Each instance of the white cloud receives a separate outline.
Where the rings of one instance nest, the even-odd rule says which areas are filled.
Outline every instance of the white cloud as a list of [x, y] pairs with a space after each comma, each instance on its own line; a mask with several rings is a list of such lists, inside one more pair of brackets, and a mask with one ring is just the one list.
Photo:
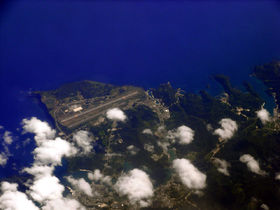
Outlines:
[[109, 109], [106, 113], [106, 117], [111, 120], [120, 121], [125, 121], [127, 117], [126, 116], [123, 111], [118, 108], [111, 108], [113, 109]]
[[93, 148], [92, 142], [95, 140], [93, 138], [88, 131], [85, 131], [81, 130], [77, 132], [73, 135], [73, 140], [81, 149], [81, 153], [83, 154], [87, 154], [91, 152]]
[[128, 147], [127, 145], [127, 149], [131, 155], [136, 155], [139, 151], [139, 149], [133, 145], [129, 145]]
[[151, 181], [148, 175], [143, 171], [139, 169], [134, 169], [125, 174], [118, 178], [117, 183], [116, 181], [115, 187], [116, 191], [122, 196], [127, 196], [131, 204], [137, 204], [141, 206], [139, 207], [146, 207], [150, 204], [150, 200], [153, 195], [154, 195], [153, 186]]
[[10, 156], [12, 156], [9, 150], [8, 145], [12, 144], [13, 140], [12, 133], [9, 131], [5, 131], [3, 135], [3, 139], [4, 141], [2, 142], [3, 150], [5, 150], [0, 153], [0, 166], [5, 167], [7, 163]]
[[32, 139], [29, 138], [25, 139], [22, 143], [23, 146], [25, 146], [31, 142], [31, 140]]
[[27, 192], [34, 200], [38, 202], [42, 205], [42, 209], [47, 210], [66, 210], [71, 209], [80, 210], [85, 209], [79, 202], [74, 199], [68, 198], [63, 197], [63, 193], [65, 189], [63, 185], [60, 182], [58, 178], [53, 175], [54, 166], [38, 165], [36, 163], [30, 168], [23, 169], [24, 171], [34, 176], [33, 182], [29, 184], [29, 188]]
[[9, 131], [5, 131], [3, 137], [5, 143], [9, 145], [10, 144], [13, 142], [12, 133]]
[[95, 169], [93, 173], [89, 172], [91, 173], [88, 173], [88, 178], [93, 181], [98, 182], [96, 181], [100, 181], [109, 185], [111, 185], [111, 177], [109, 176], [104, 176], [99, 169]]
[[77, 149], [71, 144], [67, 141], [62, 139], [59, 137], [55, 138], [55, 130], [52, 130], [50, 126], [45, 122], [44, 122], [34, 117], [29, 120], [25, 118], [22, 122], [23, 128], [25, 132], [30, 132], [35, 134], [34, 138], [36, 142], [37, 146], [33, 152], [34, 154], [34, 158], [37, 163], [44, 164], [60, 165], [61, 164], [61, 160], [63, 156], [68, 156], [68, 157], [76, 154], [77, 153]]
[[1, 185], [1, 189], [2, 193], [0, 197], [0, 209], [11, 210], [39, 210], [39, 208], [35, 206], [35, 204], [30, 200], [28, 198], [24, 193], [18, 191], [17, 189], [18, 185], [16, 184], [11, 184], [7, 182], [2, 182]]
[[24, 167], [23, 172], [26, 172], [34, 176], [36, 179], [47, 176], [53, 173], [54, 169], [54, 166], [42, 165], [32, 164], [34, 165], [30, 168], [25, 168]]
[[165, 151], [167, 151], [169, 146], [173, 144], [174, 144], [177, 140], [179, 144], [185, 145], [191, 143], [194, 139], [194, 131], [190, 128], [184, 125], [182, 125], [176, 129], [168, 131], [167, 134], [164, 126], [160, 126], [157, 130], [157, 132], [160, 136], [164, 137], [157, 141], [158, 146], [159, 146]]
[[23, 119], [22, 123], [23, 125], [24, 132], [34, 133], [35, 135], [35, 137], [34, 138], [37, 144], [41, 143], [46, 139], [54, 139], [56, 132], [56, 131], [51, 128], [48, 124], [47, 122], [44, 122], [40, 120], [35, 117], [33, 117], [29, 120], [27, 119]]
[[226, 140], [231, 138], [234, 134], [237, 131], [238, 127], [236, 122], [228, 118], [226, 118], [222, 119], [219, 123], [221, 126], [221, 128], [216, 129], [214, 132], [214, 134], [219, 135], [222, 139]]
[[81, 209], [85, 209], [79, 202], [74, 199], [68, 198], [63, 197], [63, 193], [65, 189], [63, 185], [60, 182], [58, 178], [53, 175], [54, 166], [38, 165], [34, 164], [31, 168], [24, 169], [24, 171], [33, 175], [34, 175], [34, 180], [29, 184], [29, 188], [26, 193], [30, 195], [34, 200], [38, 202], [42, 205], [42, 209], [47, 210], [56, 210]]
[[75, 148], [68, 142], [58, 137], [54, 140], [46, 140], [39, 145], [33, 152], [35, 156], [34, 158], [36, 161], [40, 161], [43, 164], [48, 164], [59, 165], [61, 164], [61, 160], [63, 156], [71, 156], [75, 154], [77, 152]]
[[159, 146], [165, 151], [167, 151], [169, 146], [170, 146], [171, 143], [167, 141], [165, 141], [162, 139], [159, 141], [157, 141], [158, 146]]
[[144, 134], [153, 135], [153, 133], [151, 129], [145, 129], [141, 132]]
[[206, 187], [206, 175], [199, 171], [189, 160], [185, 159], [176, 159], [174, 160], [173, 161], [173, 167], [184, 185], [191, 189], [195, 189], [197, 190], [202, 189]]
[[86, 180], [82, 178], [78, 179], [75, 179], [71, 177], [67, 177], [67, 180], [75, 189], [80, 191], [84, 193], [89, 196], [93, 196], [92, 190], [90, 185], [89, 183], [85, 181]]
[[34, 162], [32, 168], [25, 168], [23, 171], [33, 175], [34, 176], [33, 180], [29, 180], [29, 188], [27, 192], [34, 200], [38, 202], [42, 205], [42, 209], [47, 210], [56, 210], [81, 209], [85, 209], [79, 202], [74, 199], [68, 198], [63, 197], [64, 187], [56, 176], [53, 175], [54, 167], [61, 164], [61, 159], [65, 156], [71, 156], [77, 154], [77, 149], [73, 145], [66, 141], [58, 137], [55, 137], [56, 132], [45, 122], [33, 117], [29, 120], [25, 118], [22, 122], [24, 132], [30, 132], [35, 134], [34, 138], [36, 142], [37, 147], [33, 150], [34, 158]]
[[207, 131], [209, 131], [209, 132], [213, 130], [213, 128], [211, 124], [207, 124], [206, 127]]
[[5, 128], [4, 127], [4, 126], [0, 125], [0, 130]]
[[150, 144], [144, 144], [144, 149], [149, 152], [152, 153], [154, 152], [154, 146]]
[[37, 179], [35, 177], [35, 180], [30, 188], [30, 189], [28, 192], [34, 200], [35, 200], [42, 203], [43, 201], [46, 202], [47, 200], [51, 200], [55, 199], [60, 198], [64, 190], [64, 186], [59, 183], [59, 179], [57, 177], [47, 174], [49, 175], [46, 175]]
[[69, 198], [59, 198], [61, 199], [56, 199], [48, 201], [45, 206], [42, 207], [42, 210], [86, 210], [79, 202], [73, 199]]
[[157, 128], [157, 132], [160, 132], [158, 133], [163, 132], [165, 131], [165, 127], [166, 126], [162, 125]]
[[104, 176], [103, 175], [100, 171], [101, 170], [97, 169], [93, 172], [95, 173], [88, 173], [88, 178], [91, 180], [97, 181], [102, 180], [100, 179]]
[[230, 175], [228, 171], [228, 167], [230, 167], [230, 163], [229, 163], [226, 161], [218, 158], [214, 158], [213, 162], [215, 166], [216, 166], [218, 171], [223, 174], [227, 176], [229, 176]]
[[1, 153], [0, 154], [0, 164], [3, 168], [7, 163], [8, 159], [8, 156], [3, 152]]
[[168, 134], [168, 138], [172, 138], [171, 139], [175, 138], [179, 140], [179, 144], [188, 144], [192, 142], [194, 138], [194, 131], [190, 128], [184, 125], [183, 125], [179, 127], [178, 127], [175, 132], [173, 131], [169, 131]]
[[262, 108], [262, 109], [256, 112], [257, 113], [257, 117], [260, 119], [263, 124], [265, 124], [271, 120], [270, 114], [266, 109]]
[[254, 159], [250, 154], [245, 154], [241, 156], [240, 159], [241, 162], [246, 164], [249, 170], [252, 172], [263, 176], [267, 174], [266, 172], [260, 169], [259, 162]]
[[268, 205], [264, 204], [263, 204], [259, 207], [264, 210], [269, 210], [270, 209]]

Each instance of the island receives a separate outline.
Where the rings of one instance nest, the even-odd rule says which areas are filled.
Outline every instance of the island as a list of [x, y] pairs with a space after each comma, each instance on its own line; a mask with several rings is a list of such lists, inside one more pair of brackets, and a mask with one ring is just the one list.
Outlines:
[[[275, 105], [272, 113], [268, 113], [264, 107], [265, 101], [249, 82], [245, 82], [243, 91], [232, 86], [228, 77], [218, 74], [214, 78], [224, 90], [218, 95], [214, 96], [203, 90], [196, 94], [180, 89], [174, 89], [170, 83], [163, 84], [158, 87], [146, 90], [140, 87], [128, 86], [119, 86], [91, 81], [82, 81], [66, 84], [54, 90], [36, 92], [54, 120], [59, 136], [71, 142], [78, 131], [87, 131], [95, 141], [90, 142], [94, 149], [88, 154], [67, 158], [67, 174], [90, 178], [97, 174], [104, 178], [90, 183], [95, 195], [89, 196], [68, 186], [69, 192], [83, 205], [88, 209], [205, 209], [209, 210], [230, 209], [268, 209], [278, 209], [280, 205], [280, 177], [276, 177], [280, 169], [280, 115], [279, 111], [280, 95], [280, 62], [275, 61], [255, 68], [251, 75], [266, 85], [268, 94], [274, 98]], [[118, 179], [122, 174], [127, 173], [136, 167], [149, 174], [153, 187], [153, 195], [148, 199], [134, 202], [128, 194], [117, 193], [115, 189]], [[201, 177], [204, 185], [197, 185], [195, 179], [190, 183], [179, 174], [186, 173], [179, 168], [180, 164], [195, 166], [196, 177]], [[118, 119], [110, 116], [108, 112], [115, 109], [125, 115]], [[254, 159], [259, 165], [254, 169], [250, 165]], [[106, 176], [108, 183], [104, 180]]]

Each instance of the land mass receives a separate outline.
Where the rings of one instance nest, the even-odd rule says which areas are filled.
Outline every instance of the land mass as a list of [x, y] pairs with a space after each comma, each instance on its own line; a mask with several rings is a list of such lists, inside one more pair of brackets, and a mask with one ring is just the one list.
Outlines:
[[[70, 141], [73, 135], [80, 130], [85, 130], [91, 133], [95, 137], [94, 150], [90, 155], [68, 158], [68, 173], [86, 173], [98, 169], [115, 180], [123, 173], [133, 168], [139, 168], [147, 172], [153, 181], [155, 194], [148, 209], [261, 209], [265, 204], [271, 209], [278, 209], [280, 205], [280, 183], [275, 178], [275, 173], [280, 171], [280, 117], [278, 108], [280, 101], [280, 62], [274, 62], [254, 68], [253, 75], [266, 85], [268, 94], [274, 97], [276, 105], [269, 121], [265, 124], [257, 117], [256, 112], [262, 109], [265, 102], [248, 82], [244, 83], [245, 92], [231, 86], [230, 79], [222, 75], [214, 76], [215, 80], [222, 86], [224, 91], [219, 96], [213, 96], [203, 90], [196, 94], [173, 88], [170, 83], [160, 85], [160, 87], [147, 90], [139, 87], [129, 86], [118, 86], [90, 81], [84, 81], [67, 84], [55, 90], [38, 92], [41, 96], [41, 100], [47, 107], [56, 124], [59, 135]], [[100, 195], [95, 197], [86, 196], [80, 192], [71, 191], [83, 205], [90, 209], [136, 209], [128, 200], [126, 196], [120, 196], [115, 193], [111, 186], [98, 183], [92, 183], [92, 188]], [[184, 158], [189, 160], [201, 171], [207, 175], [207, 186], [201, 193], [187, 187], [172, 173], [171, 164], [175, 158]], [[190, 144], [184, 145], [174, 142], [167, 137], [182, 124], [192, 128], [195, 134], [194, 139]], [[239, 128], [229, 141], [213, 134], [215, 129], [220, 127], [219, 121], [224, 118], [234, 120]], [[259, 161], [261, 168], [268, 173], [264, 176], [251, 173], [239, 160], [240, 156], [249, 153]], [[108, 110], [116, 107], [124, 111], [128, 119], [124, 122], [111, 121], [105, 117]], [[224, 175], [217, 170], [216, 163], [217, 158], [230, 162], [229, 175]]]

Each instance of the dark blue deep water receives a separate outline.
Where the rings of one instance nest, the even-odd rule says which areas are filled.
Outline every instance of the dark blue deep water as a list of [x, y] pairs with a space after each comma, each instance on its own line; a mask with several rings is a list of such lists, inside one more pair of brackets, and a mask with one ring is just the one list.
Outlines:
[[28, 91], [49, 89], [56, 88], [63, 83], [86, 79], [122, 85], [131, 84], [146, 87], [156, 87], [161, 83], [169, 81], [176, 87], [181, 87], [188, 91], [195, 91], [205, 88], [213, 74], [222, 73], [231, 77], [233, 84], [238, 85], [247, 79], [254, 66], [273, 60], [280, 59], [280, 4], [275, 1], [147, 1], [134, 1], [130, 0], [118, 1], [61, 1], [56, 0], [36, 1], [3, 1], [0, 6], [0, 124], [13, 133], [16, 140], [10, 149], [14, 155], [5, 169], [0, 168], [0, 177], [6, 177], [15, 174], [17, 169], [30, 162], [32, 155], [28, 155], [33, 146], [15, 148], [27, 137], [20, 135], [20, 123], [23, 118], [35, 116], [42, 120], [51, 120], [37, 100], [27, 95]]

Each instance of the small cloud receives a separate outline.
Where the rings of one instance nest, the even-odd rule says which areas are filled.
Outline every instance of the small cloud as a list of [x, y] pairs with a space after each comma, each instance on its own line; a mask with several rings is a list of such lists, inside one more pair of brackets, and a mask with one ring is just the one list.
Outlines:
[[4, 127], [4, 126], [0, 125], [0, 130], [5, 128]]
[[134, 169], [125, 174], [118, 178], [118, 179], [114, 187], [115, 187], [116, 191], [122, 196], [128, 196], [130, 203], [134, 205], [137, 204], [141, 207], [146, 207], [150, 205], [150, 200], [154, 194], [153, 187], [152, 183], [148, 175], [143, 171], [139, 169]]
[[271, 120], [270, 114], [266, 109], [262, 108], [262, 109], [256, 112], [257, 113], [257, 117], [260, 119], [263, 124], [265, 124]]
[[151, 129], [145, 129], [141, 132], [144, 134], [153, 135], [153, 133]]
[[152, 153], [154, 152], [154, 146], [150, 144], [144, 144], [144, 149], [149, 152]]
[[9, 131], [5, 131], [3, 135], [3, 139], [4, 141], [2, 142], [3, 150], [0, 154], [0, 166], [5, 167], [7, 163], [10, 156], [12, 156], [9, 150], [9, 149], [8, 145], [12, 144], [13, 140], [12, 133]]
[[46, 139], [52, 139], [55, 137], [56, 131], [51, 128], [48, 124], [47, 122], [44, 122], [40, 120], [35, 117], [30, 118], [32, 119], [23, 119], [22, 122], [24, 132], [34, 133], [35, 134], [35, 138], [34, 138], [37, 144], [45, 140]]
[[82, 192], [89, 196], [93, 196], [92, 190], [90, 185], [89, 183], [85, 181], [86, 180], [82, 178], [78, 179], [74, 179], [73, 177], [68, 177], [66, 178], [69, 183], [77, 190]]
[[77, 200], [65, 197], [62, 198], [50, 200], [42, 207], [42, 210], [86, 210], [86, 208], [81, 205]]
[[91, 152], [93, 148], [92, 142], [94, 142], [94, 140], [93, 135], [92, 137], [88, 131], [79, 130], [81, 131], [76, 132], [73, 136], [73, 140], [78, 146], [82, 151], [80, 152], [83, 154], [87, 154]]
[[275, 178], [276, 180], [280, 180], [280, 173], [276, 173]]
[[194, 138], [194, 131], [190, 128], [184, 125], [181, 126], [176, 129], [176, 131], [169, 131], [168, 134], [168, 138], [174, 139], [175, 138], [179, 140], [179, 144], [188, 144], [192, 142]]
[[214, 134], [218, 135], [221, 138], [225, 140], [227, 140], [231, 138], [234, 134], [237, 131], [238, 127], [236, 122], [228, 118], [223, 118], [219, 123], [221, 126], [221, 128], [216, 129], [214, 132]]
[[266, 172], [260, 169], [259, 162], [254, 159], [250, 154], [245, 154], [241, 156], [240, 159], [241, 162], [246, 164], [249, 170], [252, 172], [263, 176], [267, 174]]
[[100, 171], [101, 170], [97, 169], [94, 171], [94, 173], [89, 172], [88, 175], [88, 179], [90, 180], [99, 181], [103, 176]]
[[43, 177], [48, 175], [52, 174], [54, 170], [54, 166], [43, 165], [33, 164], [33, 166], [29, 168], [25, 168], [24, 167], [23, 172], [26, 172], [32, 175], [37, 178]]
[[173, 167], [184, 185], [186, 185], [188, 188], [193, 189], [199, 190], [205, 188], [206, 186], [206, 175], [201, 172], [187, 159], [176, 159], [174, 160], [173, 161]]
[[67, 157], [75, 155], [77, 152], [76, 148], [75, 148], [68, 142], [58, 137], [54, 140], [47, 140], [47, 139], [38, 146], [33, 152], [35, 161], [37, 161], [43, 164], [61, 165], [61, 160], [63, 156], [67, 156]]
[[32, 139], [28, 138], [26, 139], [22, 142], [23, 146], [25, 146], [31, 142], [31, 140]]
[[259, 207], [264, 210], [269, 210], [270, 209], [268, 205], [264, 204], [263, 204]]
[[7, 155], [3, 152], [1, 153], [0, 154], [0, 164], [2, 167], [6, 166], [8, 159], [9, 159]]
[[45, 202], [48, 200], [53, 200], [61, 197], [62, 194], [64, 190], [65, 189], [63, 185], [61, 185], [58, 178], [50, 174], [45, 174], [44, 176], [40, 177], [35, 177], [35, 180], [30, 187], [28, 191], [29, 195], [36, 201], [41, 202], [39, 203]]
[[163, 132], [165, 129], [165, 127], [166, 126], [162, 125], [157, 128], [157, 132]]
[[194, 138], [194, 131], [190, 128], [184, 125], [183, 125], [175, 129], [167, 131], [166, 130], [164, 126], [159, 126], [155, 134], [159, 137], [160, 137], [158, 141], [157, 140], [157, 145], [163, 149], [165, 151], [167, 151], [169, 146], [170, 146], [175, 143], [176, 143], [176, 141], [180, 144], [184, 145], [188, 144], [192, 142]]
[[13, 142], [12, 133], [9, 131], [5, 131], [4, 135], [3, 136], [4, 142], [9, 145]]
[[139, 149], [133, 145], [129, 145], [128, 147], [127, 145], [127, 149], [131, 155], [136, 155], [139, 151]]
[[206, 127], [207, 131], [209, 131], [209, 132], [213, 130], [213, 128], [211, 124], [207, 124]]
[[213, 162], [215, 166], [216, 166], [218, 171], [223, 174], [227, 176], [229, 176], [230, 175], [228, 171], [228, 167], [230, 167], [230, 163], [229, 163], [226, 161], [218, 158], [214, 158]]
[[2, 192], [0, 198], [0, 209], [20, 210], [39, 210], [39, 208], [30, 200], [28, 198], [24, 193], [17, 191], [18, 185], [14, 183], [13, 184], [6, 182], [2, 182], [1, 185], [1, 190]]
[[125, 121], [127, 118], [123, 111], [118, 108], [112, 108], [114, 109], [109, 109], [106, 113], [106, 117], [111, 120], [120, 121]]
[[89, 180], [97, 182], [99, 181], [105, 183], [109, 185], [111, 185], [111, 177], [109, 176], [104, 176], [99, 169], [95, 169], [93, 173], [89, 172], [91, 173], [88, 173], [88, 176]]
[[165, 151], [167, 151], [169, 146], [171, 145], [171, 143], [165, 140], [161, 139], [162, 140], [157, 141], [158, 146], [160, 147]]

